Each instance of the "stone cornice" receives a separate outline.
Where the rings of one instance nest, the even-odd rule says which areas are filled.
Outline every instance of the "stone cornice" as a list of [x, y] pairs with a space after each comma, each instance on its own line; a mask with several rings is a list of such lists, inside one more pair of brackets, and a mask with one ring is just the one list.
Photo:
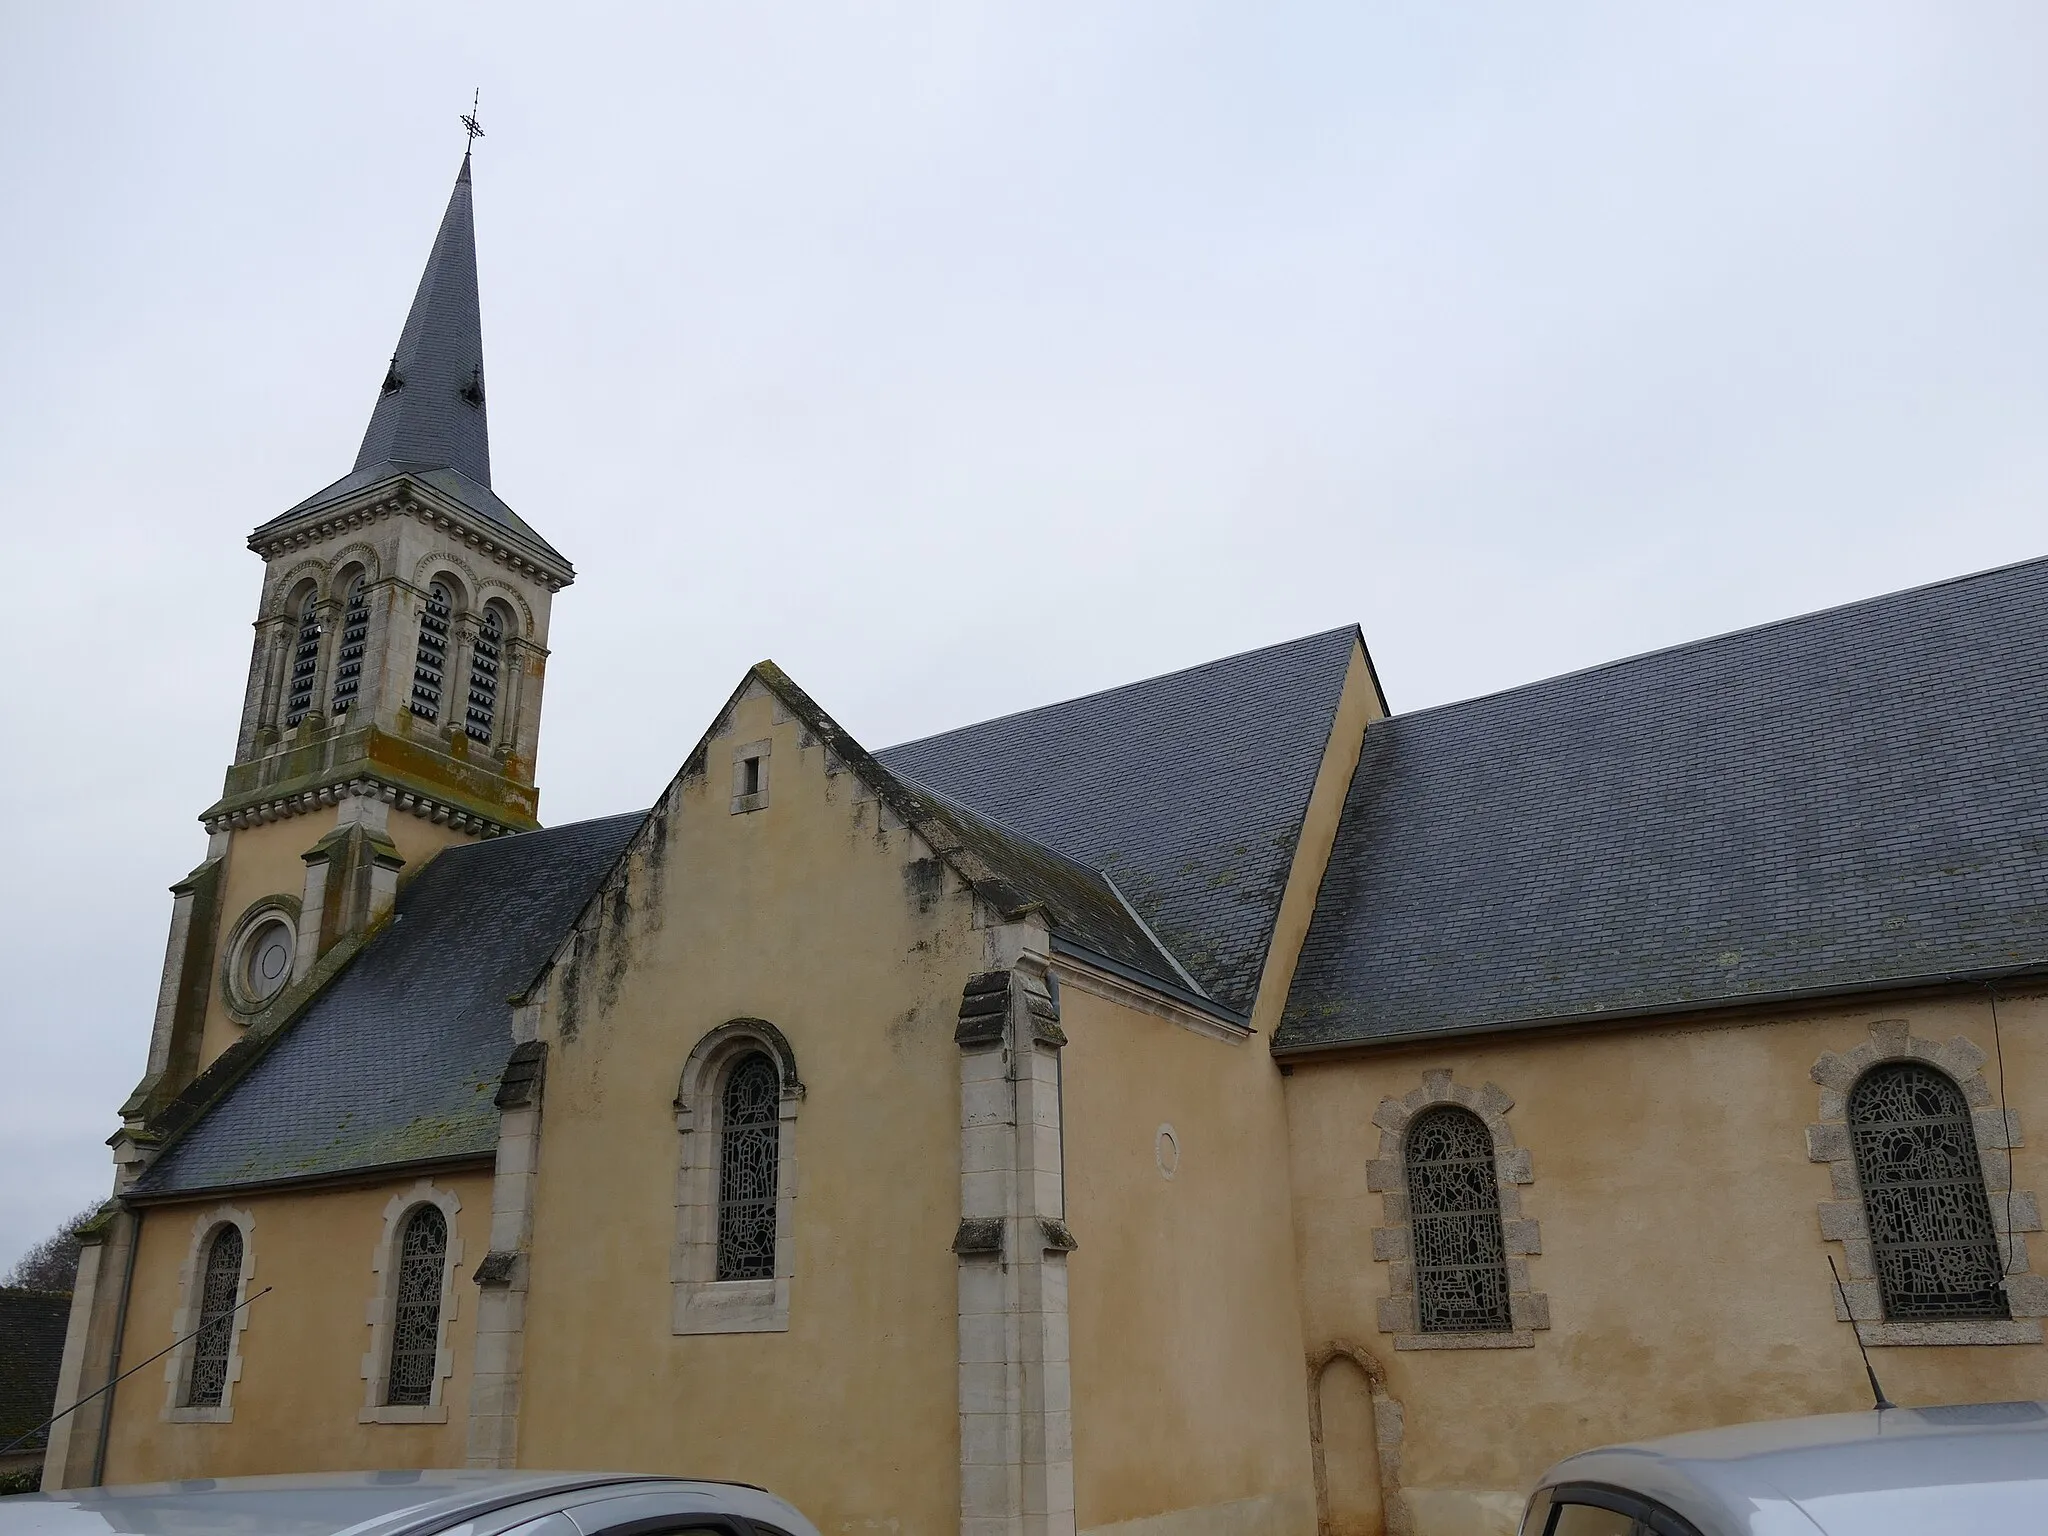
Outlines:
[[379, 799], [414, 816], [486, 839], [527, 829], [490, 817], [449, 797], [434, 795], [375, 772], [356, 771], [331, 783], [227, 810], [211, 811], [200, 819], [209, 833], [230, 829], [238, 830], [314, 812], [351, 797]]
[[410, 476], [401, 475], [329, 506], [312, 508], [288, 522], [266, 526], [250, 536], [247, 547], [268, 560], [351, 530], [363, 529], [393, 516], [415, 517], [459, 541], [462, 545], [543, 585], [552, 593], [574, 582], [573, 567], [506, 526], [477, 513]]

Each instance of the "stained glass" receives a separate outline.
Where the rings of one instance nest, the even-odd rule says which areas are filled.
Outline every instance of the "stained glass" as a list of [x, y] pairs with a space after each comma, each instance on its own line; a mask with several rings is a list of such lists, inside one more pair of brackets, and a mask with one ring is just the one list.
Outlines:
[[723, 1280], [770, 1278], [775, 1272], [776, 1199], [779, 1151], [779, 1086], [777, 1068], [766, 1055], [756, 1053], [739, 1060], [727, 1078], [723, 1089], [716, 1279]]
[[443, 1274], [447, 1240], [446, 1221], [441, 1211], [433, 1206], [421, 1206], [409, 1217], [401, 1241], [386, 1401], [394, 1405], [425, 1405], [431, 1401], [437, 1357]]
[[1972, 1123], [1961, 1089], [1944, 1073], [1914, 1061], [1878, 1065], [1857, 1082], [1847, 1104], [1854, 1159], [1863, 1195], [1886, 1319], [1897, 1320], [2003, 1319], [2009, 1315], [2001, 1281], [2002, 1267]]
[[189, 1406], [218, 1407], [223, 1402], [243, 1258], [243, 1239], [239, 1228], [230, 1224], [218, 1228], [209, 1245], [201, 1288], [199, 1330], [195, 1338], [186, 1401]]
[[1413, 1256], [1420, 1328], [1425, 1333], [1506, 1332], [1511, 1326], [1503, 1235], [1491, 1134], [1477, 1116], [1453, 1105], [1426, 1110], [1413, 1124], [1406, 1139]]

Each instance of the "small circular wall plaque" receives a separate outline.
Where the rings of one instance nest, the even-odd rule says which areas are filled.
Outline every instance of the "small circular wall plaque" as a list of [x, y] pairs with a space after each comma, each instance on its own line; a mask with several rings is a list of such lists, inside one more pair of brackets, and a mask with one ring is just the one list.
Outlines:
[[1170, 1124], [1160, 1124], [1155, 1141], [1155, 1159], [1163, 1177], [1171, 1181], [1176, 1175], [1180, 1159], [1180, 1151], [1175, 1133]]

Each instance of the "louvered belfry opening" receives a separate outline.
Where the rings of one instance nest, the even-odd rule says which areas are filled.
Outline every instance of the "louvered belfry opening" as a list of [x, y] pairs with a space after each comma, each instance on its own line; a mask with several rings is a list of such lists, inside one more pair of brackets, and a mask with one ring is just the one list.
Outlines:
[[386, 1399], [393, 1406], [430, 1404], [438, 1356], [444, 1264], [448, 1247], [445, 1215], [434, 1205], [421, 1205], [407, 1219], [400, 1242]]
[[208, 1245], [199, 1306], [199, 1330], [194, 1340], [185, 1404], [194, 1407], [219, 1407], [224, 1399], [244, 1252], [242, 1231], [231, 1223], [217, 1228]]
[[502, 610], [495, 603], [486, 607], [475, 645], [468, 691], [465, 731], [470, 739], [487, 746], [492, 738], [497, 708], [501, 655], [505, 630]]
[[452, 607], [451, 593], [443, 583], [435, 582], [430, 586], [427, 605], [421, 621], [409, 707], [413, 715], [430, 722], [438, 720], [445, 674]]
[[731, 1068], [722, 1090], [716, 1279], [721, 1281], [772, 1278], [775, 1272], [775, 1240], [779, 1146], [779, 1072], [766, 1053], [754, 1052], [743, 1057]]
[[1852, 1088], [1847, 1107], [1853, 1158], [1865, 1208], [1884, 1315], [1893, 1321], [2002, 1320], [2009, 1316], [1998, 1243], [1970, 1111], [1960, 1087], [1941, 1070], [1917, 1061], [1896, 1061], [1873, 1066]]
[[312, 709], [318, 666], [321, 633], [318, 615], [318, 593], [311, 593], [306, 597], [300, 613], [300, 621], [294, 648], [285, 722], [287, 728], [297, 725]]
[[1509, 1288], [1496, 1166], [1491, 1134], [1479, 1117], [1462, 1107], [1448, 1105], [1431, 1108], [1417, 1118], [1408, 1133], [1406, 1162], [1419, 1327], [1422, 1333], [1476, 1333], [1508, 1331], [1511, 1327]]
[[369, 615], [368, 583], [365, 577], [358, 576], [350, 588], [337, 657], [336, 678], [332, 693], [332, 713], [337, 716], [345, 714], [355, 703], [359, 693], [361, 676], [367, 642]]

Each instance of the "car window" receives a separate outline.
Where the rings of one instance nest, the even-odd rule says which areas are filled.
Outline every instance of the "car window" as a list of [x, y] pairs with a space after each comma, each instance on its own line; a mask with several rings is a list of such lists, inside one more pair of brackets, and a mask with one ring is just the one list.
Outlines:
[[1650, 1527], [1627, 1513], [1585, 1504], [1561, 1503], [1555, 1506], [1555, 1516], [1546, 1536], [1655, 1536]]

